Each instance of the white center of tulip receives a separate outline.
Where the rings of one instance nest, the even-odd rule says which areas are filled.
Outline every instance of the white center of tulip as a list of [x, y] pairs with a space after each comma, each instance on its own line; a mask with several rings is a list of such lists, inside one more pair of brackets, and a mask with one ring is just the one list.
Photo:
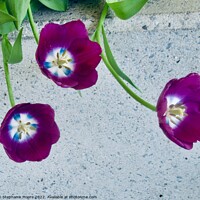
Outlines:
[[165, 117], [166, 115], [166, 121], [169, 125], [172, 128], [176, 128], [179, 123], [186, 117], [184, 116], [187, 116], [186, 110], [186, 106], [182, 104], [179, 98], [173, 97], [167, 97], [167, 110], [164, 115]]
[[9, 132], [12, 139], [18, 142], [22, 142], [33, 136], [36, 132], [37, 131], [38, 123], [32, 116], [28, 114], [21, 113], [19, 114], [15, 114], [12, 118], [9, 124]]
[[54, 49], [48, 54], [44, 63], [44, 67], [50, 71], [52, 75], [54, 75], [58, 77], [65, 77], [70, 75], [74, 68], [74, 60], [71, 54], [67, 49], [63, 48], [58, 48]]

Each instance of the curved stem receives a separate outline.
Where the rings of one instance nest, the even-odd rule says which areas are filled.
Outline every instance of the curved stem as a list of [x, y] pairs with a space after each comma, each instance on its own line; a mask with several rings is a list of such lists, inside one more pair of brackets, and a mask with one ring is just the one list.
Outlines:
[[156, 111], [156, 107], [143, 99], [134, 93], [124, 82], [118, 75], [112, 67], [106, 57], [104, 53], [101, 54], [102, 59], [107, 67], [111, 73], [115, 78], [118, 82], [124, 89], [128, 94], [138, 102], [144, 106], [148, 108], [153, 111]]
[[15, 106], [15, 102], [13, 92], [11, 83], [10, 79], [10, 75], [8, 65], [9, 64], [5, 61], [3, 61], [4, 67], [5, 76], [7, 87], [9, 97], [10, 103], [12, 107]]
[[[102, 59], [104, 62], [106, 66], [111, 73], [118, 82], [128, 94], [138, 102], [149, 109], [153, 111], [156, 111], [156, 107], [143, 99], [134, 93], [124, 82], [119, 76], [113, 68], [109, 62], [103, 50], [101, 55]], [[100, 34], [102, 32], [102, 28], [105, 20], [106, 15], [108, 11], [108, 6], [106, 3], [105, 5], [101, 15], [97, 28], [95, 35], [95, 38], [99, 44], [101, 43], [101, 39]]]
[[10, 54], [11, 48], [12, 48], [10, 43], [7, 37], [7, 34], [6, 34], [2, 36], [4, 37], [3, 38], [1, 42], [1, 43], [3, 58], [3, 63], [5, 76], [7, 88], [9, 99], [11, 106], [11, 107], [15, 106], [15, 102], [13, 93], [12, 86], [10, 78], [9, 68], [8, 65], [8, 61]]
[[35, 40], [38, 45], [39, 39], [39, 35], [34, 21], [32, 12], [31, 7], [29, 4], [28, 13], [28, 17], [31, 27]]
[[105, 3], [104, 7], [102, 12], [98, 23], [96, 32], [98, 32], [96, 35], [100, 33], [101, 30], [105, 20], [106, 16], [108, 12], [109, 7], [107, 3]]

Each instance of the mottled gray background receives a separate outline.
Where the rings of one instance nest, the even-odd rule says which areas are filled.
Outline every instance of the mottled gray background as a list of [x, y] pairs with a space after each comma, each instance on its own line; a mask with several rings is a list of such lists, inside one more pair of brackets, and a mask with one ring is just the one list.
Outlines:
[[[34, 56], [36, 44], [32, 37], [29, 25], [25, 23], [23, 46], [24, 54], [24, 59], [22, 63], [10, 66], [13, 87], [17, 103], [28, 102], [38, 102], [50, 104], [56, 110], [56, 119], [61, 131], [61, 137], [58, 143], [53, 146], [50, 156], [46, 160], [36, 163], [26, 162], [19, 165], [9, 159], [1, 145], [0, 150], [0, 196], [7, 195], [45, 195], [46, 199], [50, 195], [86, 195], [97, 196], [97, 200], [157, 200], [161, 199], [168, 200], [200, 200], [200, 144], [195, 144], [193, 149], [189, 151], [180, 148], [167, 139], [158, 126], [156, 114], [137, 103], [129, 97], [113, 78], [103, 63], [98, 66], [99, 77], [98, 82], [95, 86], [82, 92], [82, 99], [75, 90], [57, 87], [54, 83], [42, 75], [36, 63]], [[184, 76], [191, 72], [199, 72], [200, 68], [200, 5], [199, 0], [188, 1], [184, 0], [151, 0], [139, 14], [130, 20], [124, 21], [117, 19], [111, 12], [106, 21], [106, 29], [112, 50], [120, 66], [131, 78], [142, 91], [141, 96], [155, 104], [160, 93], [166, 82], [173, 78]], [[70, 8], [66, 13], [55, 13], [43, 11], [34, 16], [40, 29], [47, 21], [62, 22], [80, 18], [85, 22], [90, 33], [95, 29], [102, 7], [102, 3], [96, 5], [88, 1], [87, 5], [80, 1], [72, 1]], [[2, 56], [0, 53], [0, 97], [1, 101], [0, 116], [1, 122], [10, 107], [6, 90], [2, 61]]]

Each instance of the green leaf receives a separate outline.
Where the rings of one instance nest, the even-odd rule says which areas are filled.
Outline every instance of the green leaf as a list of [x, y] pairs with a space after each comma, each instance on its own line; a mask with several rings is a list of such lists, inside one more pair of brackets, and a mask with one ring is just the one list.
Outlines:
[[21, 62], [23, 58], [22, 49], [22, 33], [23, 29], [22, 28], [19, 32], [17, 37], [11, 50], [10, 56], [8, 62], [8, 63], [13, 64], [15, 64]]
[[2, 44], [2, 49], [3, 57], [3, 61], [7, 63], [9, 59], [12, 48], [12, 46], [7, 37], [7, 35], [3, 35]]
[[108, 42], [105, 32], [103, 25], [102, 27], [102, 31], [103, 39], [105, 50], [106, 55], [108, 60], [112, 67], [115, 71], [122, 79], [126, 81], [139, 91], [141, 90], [131, 81], [131, 80], [119, 67], [116, 61], [117, 60], [115, 60], [109, 45]]
[[128, 19], [134, 15], [138, 12], [139, 12], [141, 8], [145, 5], [148, 0], [106, 0], [106, 1], [109, 6], [115, 13], [119, 18], [124, 20]]
[[7, 22], [9, 23], [0, 24], [0, 34], [5, 35], [3, 34], [7, 34], [15, 30], [16, 29], [15, 26], [13, 22]]
[[17, 19], [16, 23], [15, 21], [14, 23], [17, 29], [18, 30], [19, 30], [22, 22], [26, 15], [30, 2], [30, 0], [6, 0], [6, 5], [9, 13]]
[[4, 24], [4, 23], [12, 21], [16, 21], [16, 18], [12, 16], [1, 10], [0, 11], [0, 24]]
[[38, 0], [31, 0], [31, 9], [33, 13], [37, 11], [41, 8], [43, 7], [43, 3], [42, 5]]
[[49, 8], [53, 10], [60, 11], [66, 11], [68, 6], [68, 0], [39, 0], [42, 4]]
[[[7, 34], [13, 31], [14, 29], [15, 31], [15, 27], [13, 22], [6, 22], [8, 23], [6, 23], [1, 24], [0, 22], [0, 34], [5, 35], [3, 34]], [[1, 11], [9, 15], [9, 14], [6, 7], [5, 1], [1, 0], [0, 1], [0, 11]], [[1, 18], [0, 20], [1, 22]]]
[[7, 10], [6, 5], [4, 0], [0, 0], [0, 10], [4, 11], [4, 12], [8, 13]]

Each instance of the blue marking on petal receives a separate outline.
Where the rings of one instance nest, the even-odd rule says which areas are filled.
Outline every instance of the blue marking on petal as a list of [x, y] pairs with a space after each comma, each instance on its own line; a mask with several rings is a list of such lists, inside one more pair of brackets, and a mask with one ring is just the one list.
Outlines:
[[10, 125], [8, 125], [8, 130], [10, 131], [13, 127]]
[[16, 132], [13, 138], [14, 141], [19, 141], [20, 139], [20, 134], [17, 132]]
[[38, 128], [38, 125], [36, 124], [32, 124], [30, 125], [36, 129]]
[[66, 68], [63, 69], [64, 74], [68, 76], [71, 72], [71, 70]]
[[52, 63], [50, 62], [44, 62], [44, 67], [47, 68], [51, 68], [52, 67]]
[[27, 118], [30, 119], [34, 118], [31, 116], [33, 115], [28, 114], [27, 113]]
[[12, 117], [17, 121], [21, 120], [20, 119], [20, 114], [16, 114]]
[[53, 73], [54, 75], [58, 77], [58, 72], [57, 71]]
[[65, 48], [61, 48], [60, 51], [61, 56], [65, 51], [66, 49]]

